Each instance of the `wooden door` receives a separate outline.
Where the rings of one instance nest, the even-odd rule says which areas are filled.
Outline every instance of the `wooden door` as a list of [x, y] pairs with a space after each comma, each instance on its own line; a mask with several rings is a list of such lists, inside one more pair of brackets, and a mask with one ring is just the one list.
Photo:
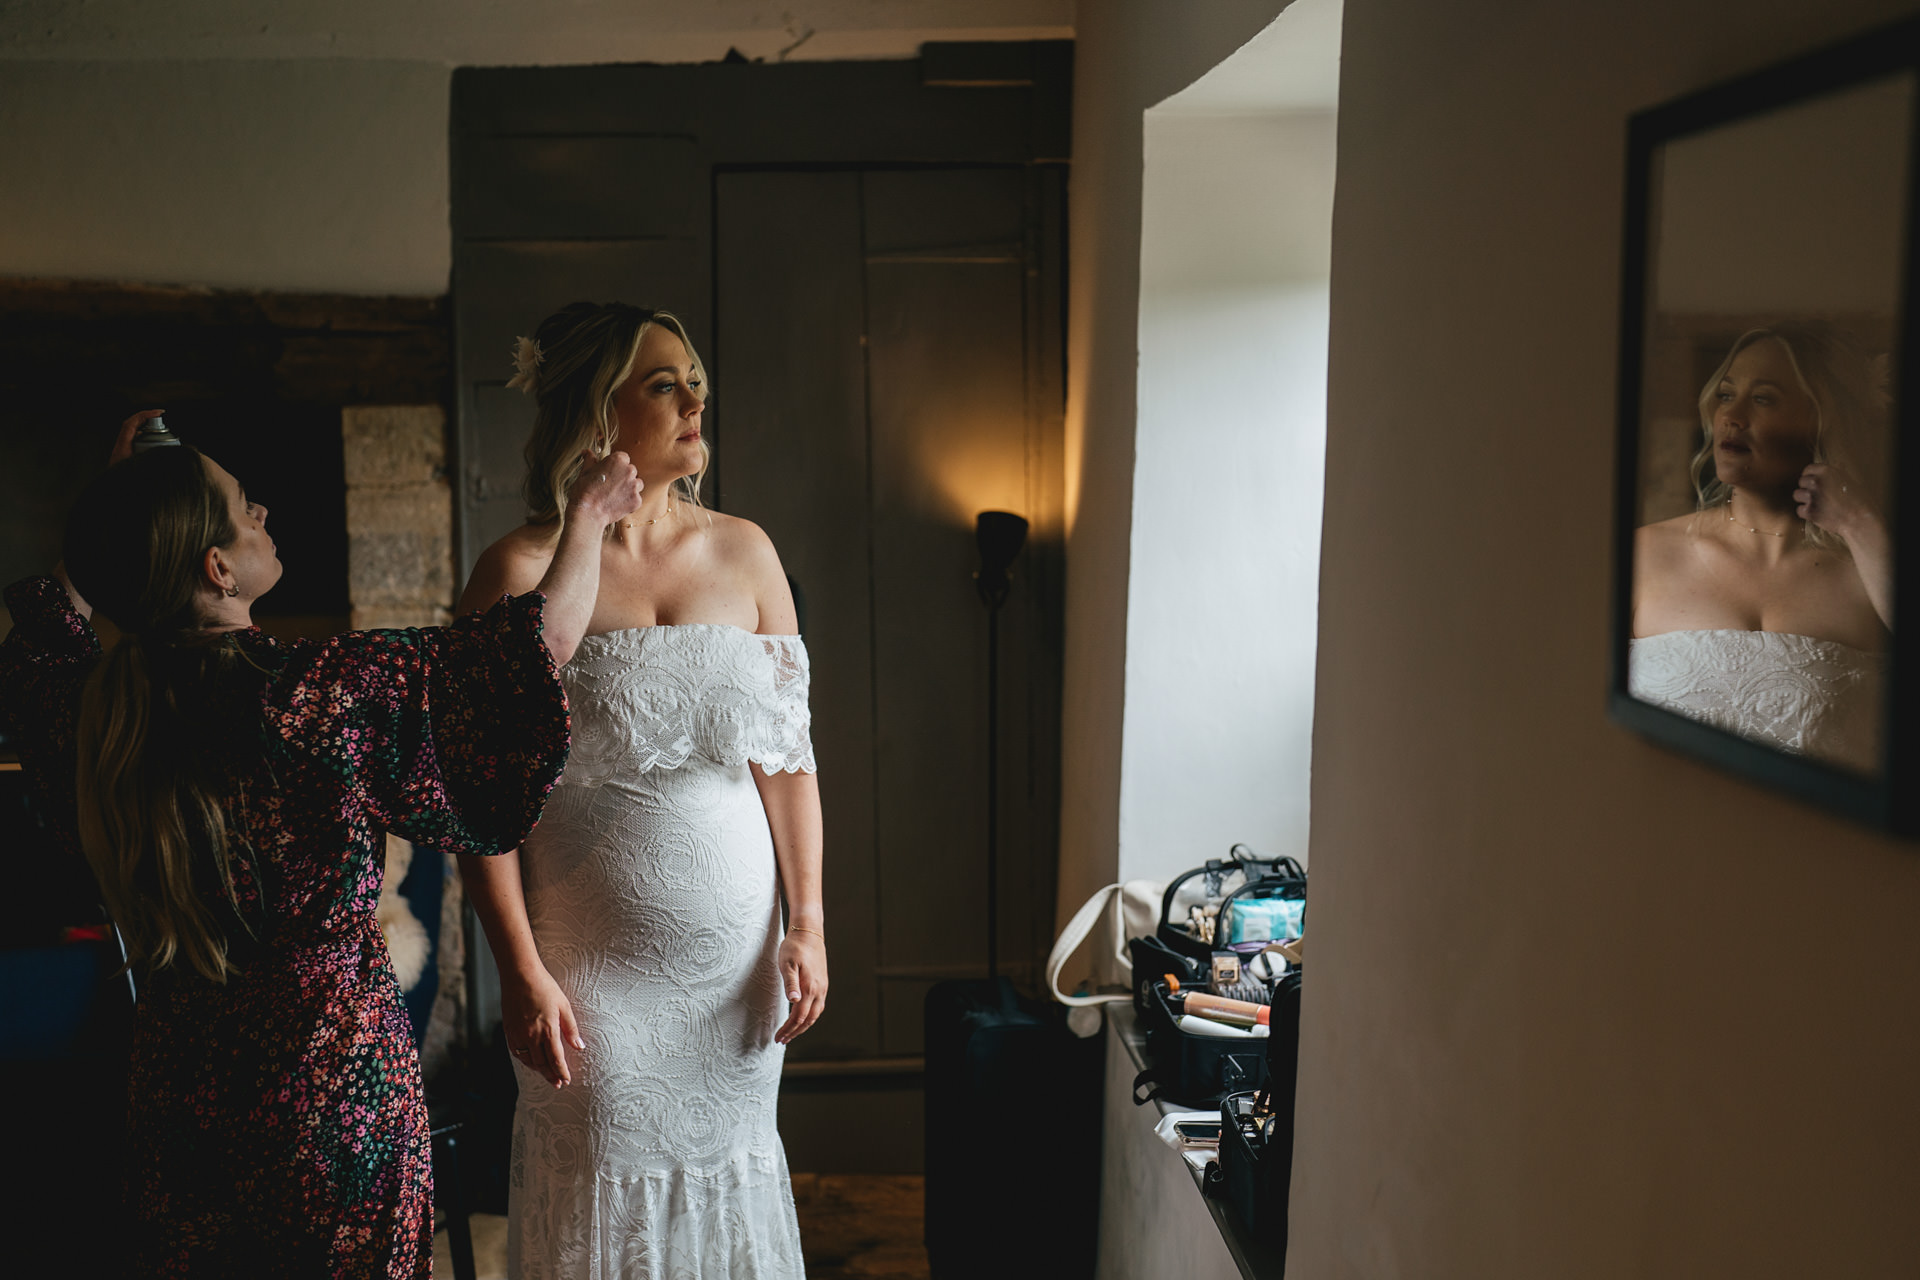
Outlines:
[[[929, 982], [985, 972], [986, 611], [972, 588], [974, 512], [984, 508], [1039, 512], [1050, 484], [1047, 418], [1029, 413], [1030, 383], [1046, 374], [1029, 366], [1030, 281], [1044, 275], [1026, 232], [1058, 190], [1025, 168], [729, 172], [717, 178], [717, 400], [722, 401], [727, 457], [719, 497], [766, 527], [806, 597], [823, 804], [833, 818], [828, 914], [859, 929], [835, 928], [835, 1000], [802, 1056], [891, 1056], [918, 1053], [921, 1003]], [[1029, 981], [1051, 919], [1051, 843], [1036, 835], [1031, 753], [1034, 623], [1043, 578], [1024, 571], [1002, 619], [1001, 953], [1015, 979]]]

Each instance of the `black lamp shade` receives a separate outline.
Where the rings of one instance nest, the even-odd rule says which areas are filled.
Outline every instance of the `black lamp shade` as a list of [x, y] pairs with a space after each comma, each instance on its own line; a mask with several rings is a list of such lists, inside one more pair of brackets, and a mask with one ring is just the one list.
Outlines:
[[1005, 511], [982, 511], [976, 516], [976, 536], [981, 562], [982, 579], [1003, 577], [1023, 546], [1028, 530], [1028, 521], [1022, 517]]
[[994, 613], [1006, 602], [1010, 587], [1008, 569], [1024, 543], [1029, 523], [1020, 516], [1005, 511], [983, 511], [976, 516], [976, 538], [982, 566], [976, 576], [976, 587], [983, 602]]

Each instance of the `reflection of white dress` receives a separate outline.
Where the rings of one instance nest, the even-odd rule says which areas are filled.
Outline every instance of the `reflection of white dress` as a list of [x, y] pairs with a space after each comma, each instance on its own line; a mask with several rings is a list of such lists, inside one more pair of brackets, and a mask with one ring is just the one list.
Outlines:
[[771, 1038], [787, 1012], [775, 962], [780, 933], [776, 864], [767, 820], [748, 762], [787, 772], [814, 769], [807, 712], [808, 661], [799, 637], [764, 637], [727, 625], [635, 628], [587, 638], [562, 674], [573, 716], [573, 747], [567, 768], [523, 854], [527, 907], [539, 953], [574, 1008], [587, 1049], [574, 1058], [572, 1085], [559, 1091], [520, 1065], [511, 1175], [509, 1274], [522, 1280], [682, 1280], [756, 1277], [801, 1280], [803, 1269], [791, 1185], [774, 1113], [784, 1051]]
[[1879, 756], [1883, 660], [1880, 655], [1802, 635], [1750, 630], [1701, 630], [1671, 632], [1629, 641], [1628, 683], [1631, 696], [1753, 740], [1863, 772], [1878, 772]]

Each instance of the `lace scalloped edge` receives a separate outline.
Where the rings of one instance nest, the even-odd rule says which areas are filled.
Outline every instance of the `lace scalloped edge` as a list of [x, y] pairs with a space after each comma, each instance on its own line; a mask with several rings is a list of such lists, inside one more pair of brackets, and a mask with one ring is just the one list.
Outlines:
[[757, 757], [749, 757], [751, 763], [759, 766], [764, 775], [771, 777], [778, 773], [791, 774], [800, 773], [817, 774], [818, 770], [813, 754], [810, 750], [801, 760], [789, 761], [784, 759], [768, 760]]
[[[750, 750], [737, 759], [711, 761], [724, 767], [733, 767], [743, 764], [759, 767], [767, 777], [778, 773], [818, 773], [814, 754], [810, 745], [797, 758], [787, 753], [768, 756]], [[567, 767], [567, 773], [578, 775], [570, 778], [563, 774], [561, 781], [570, 785], [597, 788], [606, 785], [626, 769], [603, 772], [584, 759], [576, 744], [576, 750]], [[675, 749], [653, 751], [636, 772], [674, 771], [683, 768], [695, 757], [712, 760], [689, 744]]]

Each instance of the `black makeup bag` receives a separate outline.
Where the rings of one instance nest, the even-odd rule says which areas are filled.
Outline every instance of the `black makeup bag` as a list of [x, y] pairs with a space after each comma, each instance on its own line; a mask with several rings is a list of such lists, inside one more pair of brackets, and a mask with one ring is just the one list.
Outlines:
[[1129, 940], [1129, 951], [1134, 983], [1134, 1006], [1143, 1026], [1148, 1018], [1152, 1003], [1151, 988], [1156, 981], [1163, 982], [1165, 976], [1172, 973], [1183, 986], [1197, 989], [1205, 987], [1208, 977], [1209, 965], [1170, 948], [1156, 936], [1139, 936]]
[[1133, 1096], [1137, 1106], [1162, 1097], [1177, 1105], [1199, 1108], [1215, 1105], [1228, 1093], [1259, 1090], [1267, 1081], [1267, 1040], [1194, 1035], [1178, 1028], [1178, 1014], [1169, 1003], [1164, 978], [1156, 977], [1146, 985], [1147, 1008], [1141, 1020], [1145, 1035], [1148, 1065], [1134, 1079]]
[[1288, 1206], [1294, 1131], [1294, 1105], [1297, 1068], [1301, 975], [1296, 969], [1281, 979], [1274, 989], [1267, 1061], [1268, 1080], [1265, 1089], [1229, 1094], [1221, 1100], [1222, 1124], [1218, 1163], [1220, 1172], [1219, 1191], [1251, 1234], [1284, 1256], [1288, 1232]]

